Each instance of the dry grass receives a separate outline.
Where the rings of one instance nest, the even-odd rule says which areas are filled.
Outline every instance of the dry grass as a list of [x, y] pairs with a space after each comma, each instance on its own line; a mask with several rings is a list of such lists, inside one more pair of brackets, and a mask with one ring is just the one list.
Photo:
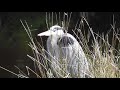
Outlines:
[[[89, 63], [90, 63], [90, 66], [91, 78], [118, 78], [120, 77], [119, 64], [120, 51], [119, 48], [120, 40], [119, 35], [119, 31], [115, 29], [115, 24], [111, 25], [111, 29], [106, 35], [104, 34], [96, 34], [89, 25], [87, 20], [83, 17], [82, 16], [80, 23], [77, 23], [75, 27], [76, 28], [72, 30], [74, 35], [79, 42], [85, 53]], [[21, 76], [28, 77], [29, 77], [30, 73], [31, 72], [35, 74], [36, 76], [36, 78], [54, 78], [54, 72], [52, 70], [49, 66], [48, 63], [54, 64], [56, 66], [62, 63], [56, 63], [52, 62], [47, 58], [46, 53], [49, 54], [40, 43], [33, 39], [30, 28], [29, 27], [26, 21], [24, 23], [20, 20], [27, 34], [31, 41], [28, 45], [29, 45], [33, 52], [33, 55], [35, 56], [26, 55], [33, 61], [35, 69], [35, 70], [30, 69], [30, 67], [26, 66], [27, 72], [27, 74], [23, 73], [18, 67], [20, 73], [18, 74], [13, 74], [16, 75], [19, 77]], [[68, 13], [64, 13], [65, 15], [63, 16], [64, 20], [63, 22], [60, 21], [60, 17], [55, 14], [56, 18], [56, 22], [57, 21], [59, 25], [64, 26], [67, 31], [69, 26], [71, 15], [72, 13], [69, 14], [69, 19], [68, 17]], [[56, 78], [72, 78], [70, 74], [67, 72], [66, 71], [66, 64], [63, 65], [65, 66], [59, 67], [59, 70], [56, 70], [57, 76]], [[54, 21], [53, 19], [51, 24], [47, 22], [50, 22], [50, 14], [46, 13], [46, 23], [48, 28], [53, 25], [54, 25], [53, 21]], [[88, 31], [86, 34], [84, 31], [83, 32], [85, 24], [87, 26], [88, 30]], [[111, 40], [110, 39], [110, 33], [113, 36]], [[41, 39], [41, 43], [43, 43], [42, 37]], [[53, 18], [53, 14], [53, 12], [51, 17]], [[67, 18], [67, 21], [65, 21], [65, 18]], [[2, 67], [2, 69], [6, 70], [6, 69]], [[113, 41], [112, 42], [112, 43], [109, 42]], [[91, 43], [90, 45], [88, 44]], [[118, 47], [115, 46], [117, 45]], [[49, 19], [48, 17], [49, 15]], [[78, 26], [80, 27], [77, 27]]]

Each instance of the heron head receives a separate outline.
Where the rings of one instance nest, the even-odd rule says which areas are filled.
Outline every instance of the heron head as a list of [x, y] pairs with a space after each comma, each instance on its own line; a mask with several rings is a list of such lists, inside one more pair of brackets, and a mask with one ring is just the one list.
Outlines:
[[63, 28], [58, 25], [55, 25], [51, 27], [50, 28], [48, 31], [43, 32], [37, 35], [40, 36], [50, 36], [55, 35], [59, 36], [64, 34], [63, 29]]

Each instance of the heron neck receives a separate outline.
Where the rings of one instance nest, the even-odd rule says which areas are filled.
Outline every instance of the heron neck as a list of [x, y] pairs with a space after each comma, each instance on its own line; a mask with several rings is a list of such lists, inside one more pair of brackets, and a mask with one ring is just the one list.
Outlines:
[[61, 36], [55, 35], [49, 37], [51, 41], [52, 46], [56, 45], [57, 43], [58, 38], [62, 37], [62, 34]]

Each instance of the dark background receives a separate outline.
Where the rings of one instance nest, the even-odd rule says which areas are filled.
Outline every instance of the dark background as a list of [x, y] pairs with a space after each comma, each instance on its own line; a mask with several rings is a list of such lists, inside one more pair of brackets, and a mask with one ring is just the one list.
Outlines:
[[[31, 31], [34, 38], [38, 38], [37, 35], [39, 33], [48, 29], [47, 28], [45, 21], [46, 12], [0, 12], [0, 66], [15, 72], [16, 73], [18, 73], [18, 71], [14, 66], [14, 65], [18, 66], [21, 70], [25, 71], [25, 67], [26, 65], [30, 67], [34, 66], [33, 65], [33, 62], [25, 55], [29, 54], [32, 55], [32, 52], [29, 46], [28, 47], [28, 42], [30, 41], [21, 23], [20, 24], [20, 19], [22, 20], [26, 20], [32, 31]], [[105, 33], [112, 27], [109, 25], [113, 23], [113, 14], [116, 22], [116, 28], [119, 28], [120, 26], [120, 12], [85, 12], [85, 14], [91, 27], [92, 27], [94, 32], [98, 32], [102, 33], [103, 32]], [[73, 12], [71, 19], [70, 28], [74, 28], [75, 25], [78, 19], [80, 18], [81, 14], [82, 13], [77, 12]], [[0, 69], [0, 78], [12, 78], [17, 77], [4, 70]], [[61, 20], [63, 16], [61, 11]]]

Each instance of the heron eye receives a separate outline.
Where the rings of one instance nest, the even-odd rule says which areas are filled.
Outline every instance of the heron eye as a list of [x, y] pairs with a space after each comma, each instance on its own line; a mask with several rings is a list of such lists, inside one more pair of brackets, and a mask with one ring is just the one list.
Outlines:
[[53, 33], [54, 32], [61, 29], [62, 28], [57, 28], [57, 27], [53, 29]]
[[53, 32], [57, 31], [55, 30], [57, 29], [53, 29]]

